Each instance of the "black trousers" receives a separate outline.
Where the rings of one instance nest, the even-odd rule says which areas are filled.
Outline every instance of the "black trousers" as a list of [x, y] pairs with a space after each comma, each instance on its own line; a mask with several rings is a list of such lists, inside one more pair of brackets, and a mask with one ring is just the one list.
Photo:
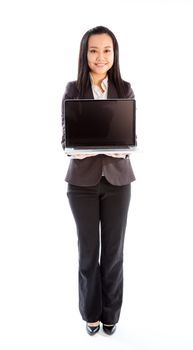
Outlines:
[[77, 226], [79, 259], [79, 307], [82, 318], [88, 322], [94, 322], [98, 320], [107, 324], [117, 323], [119, 319], [122, 304], [123, 290], [123, 251], [128, 209], [130, 200], [131, 185], [119, 186], [111, 185], [103, 176], [100, 182], [96, 186], [86, 187], [81, 187], [69, 184], [67, 193], [72, 211]]

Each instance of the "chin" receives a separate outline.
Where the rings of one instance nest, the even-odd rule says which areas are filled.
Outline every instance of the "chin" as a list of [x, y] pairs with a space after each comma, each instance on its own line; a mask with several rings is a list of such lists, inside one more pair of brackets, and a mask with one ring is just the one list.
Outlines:
[[96, 69], [93, 71], [97, 74], [103, 74], [107, 73], [108, 69], [106, 68], [104, 69]]

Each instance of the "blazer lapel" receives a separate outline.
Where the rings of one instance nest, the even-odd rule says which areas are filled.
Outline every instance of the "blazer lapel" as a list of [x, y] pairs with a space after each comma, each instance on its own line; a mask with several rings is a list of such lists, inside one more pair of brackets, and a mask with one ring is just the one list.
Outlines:
[[117, 90], [116, 89], [113, 83], [109, 80], [108, 81], [108, 96], [106, 97], [111, 98], [118, 98]]
[[94, 96], [92, 91], [91, 84], [89, 84], [89, 86], [84, 95], [84, 98], [87, 99], [94, 99]]

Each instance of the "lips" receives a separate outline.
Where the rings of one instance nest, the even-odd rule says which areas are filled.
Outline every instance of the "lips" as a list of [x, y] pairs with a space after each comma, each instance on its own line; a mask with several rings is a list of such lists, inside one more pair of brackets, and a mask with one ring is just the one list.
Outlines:
[[98, 67], [103, 67], [107, 64], [105, 63], [99, 63], [95, 65]]

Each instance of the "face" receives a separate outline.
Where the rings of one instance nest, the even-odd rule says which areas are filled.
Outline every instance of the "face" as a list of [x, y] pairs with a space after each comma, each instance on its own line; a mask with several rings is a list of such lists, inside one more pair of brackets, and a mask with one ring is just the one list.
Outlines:
[[113, 42], [111, 38], [108, 34], [98, 34], [94, 35], [91, 35], [88, 42], [88, 50], [87, 55], [88, 65], [92, 74], [96, 76], [106, 77], [107, 72], [112, 66], [114, 61], [114, 57]]

